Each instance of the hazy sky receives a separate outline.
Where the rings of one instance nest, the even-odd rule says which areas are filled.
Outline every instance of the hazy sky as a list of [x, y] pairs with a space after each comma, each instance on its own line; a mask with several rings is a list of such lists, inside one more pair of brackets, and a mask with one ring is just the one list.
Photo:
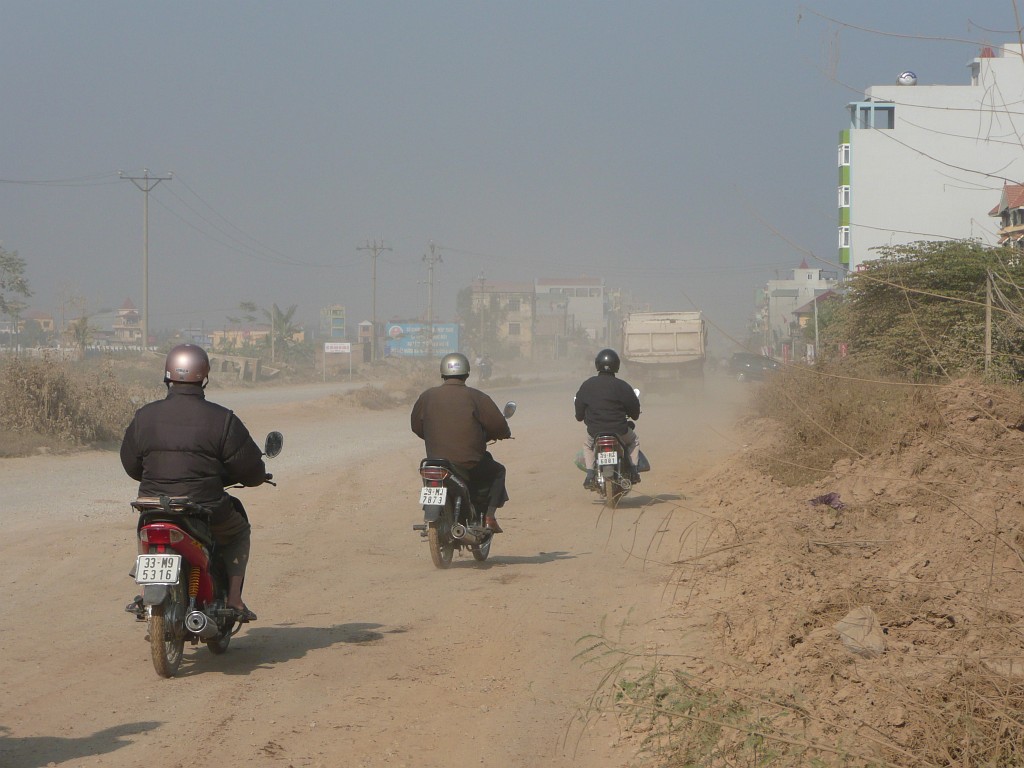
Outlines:
[[371, 258], [357, 247], [381, 238], [390, 248], [377, 261], [377, 316], [411, 318], [427, 312], [426, 254], [432, 241], [443, 259], [435, 271], [435, 318], [451, 319], [457, 290], [476, 278], [527, 282], [539, 277], [597, 276], [659, 309], [702, 309], [722, 330], [738, 334], [750, 312], [756, 287], [807, 259], [824, 267], [836, 257], [836, 143], [848, 117], [844, 106], [873, 84], [893, 84], [901, 70], [915, 70], [921, 84], [968, 84], [967, 64], [983, 44], [1015, 39], [1012, 0], [941, 3], [930, 0], [667, 2], [181, 2], [0, 0], [0, 148], [0, 244], [26, 259], [34, 308], [59, 314], [62, 299], [84, 295], [89, 311], [142, 301], [143, 192], [117, 175], [175, 175], [149, 193], [150, 329], [223, 324], [243, 300], [298, 307], [297, 318], [312, 323], [323, 304], [344, 303], [351, 323], [371, 316]]

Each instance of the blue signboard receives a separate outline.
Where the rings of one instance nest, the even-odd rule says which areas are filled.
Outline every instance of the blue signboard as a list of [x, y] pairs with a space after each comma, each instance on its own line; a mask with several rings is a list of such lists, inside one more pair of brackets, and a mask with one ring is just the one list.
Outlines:
[[386, 330], [385, 351], [386, 356], [403, 357], [437, 357], [459, 351], [459, 325], [455, 323], [434, 323], [433, 328], [432, 350], [428, 350], [430, 343], [427, 323], [389, 323]]

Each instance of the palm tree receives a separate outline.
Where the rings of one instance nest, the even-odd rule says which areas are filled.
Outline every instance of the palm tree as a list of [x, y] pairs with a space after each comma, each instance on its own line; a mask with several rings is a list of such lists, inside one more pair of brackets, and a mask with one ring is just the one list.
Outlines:
[[271, 327], [270, 341], [271, 345], [271, 363], [275, 362], [277, 345], [279, 342], [283, 350], [295, 344], [294, 336], [300, 332], [301, 328], [291, 322], [297, 309], [297, 305], [291, 305], [287, 311], [282, 312], [275, 302], [269, 310], [263, 309], [264, 316], [270, 321]]

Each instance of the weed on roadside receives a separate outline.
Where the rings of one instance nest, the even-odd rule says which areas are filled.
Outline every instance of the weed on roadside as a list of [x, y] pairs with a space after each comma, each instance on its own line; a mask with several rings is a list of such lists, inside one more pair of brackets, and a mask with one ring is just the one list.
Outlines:
[[2, 415], [3, 433], [0, 443], [0, 456], [20, 456], [44, 450], [61, 450], [119, 442], [137, 407], [148, 399], [149, 392], [122, 384], [109, 367], [103, 366], [89, 370], [87, 376], [72, 364], [53, 361], [10, 358], [0, 363], [0, 411]]

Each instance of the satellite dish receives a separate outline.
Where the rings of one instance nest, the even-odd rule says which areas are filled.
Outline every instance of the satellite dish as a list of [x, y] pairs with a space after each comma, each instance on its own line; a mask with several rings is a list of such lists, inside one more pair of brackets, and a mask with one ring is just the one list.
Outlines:
[[903, 71], [898, 77], [897, 81], [899, 85], [912, 86], [917, 84], [917, 75], [911, 71]]

